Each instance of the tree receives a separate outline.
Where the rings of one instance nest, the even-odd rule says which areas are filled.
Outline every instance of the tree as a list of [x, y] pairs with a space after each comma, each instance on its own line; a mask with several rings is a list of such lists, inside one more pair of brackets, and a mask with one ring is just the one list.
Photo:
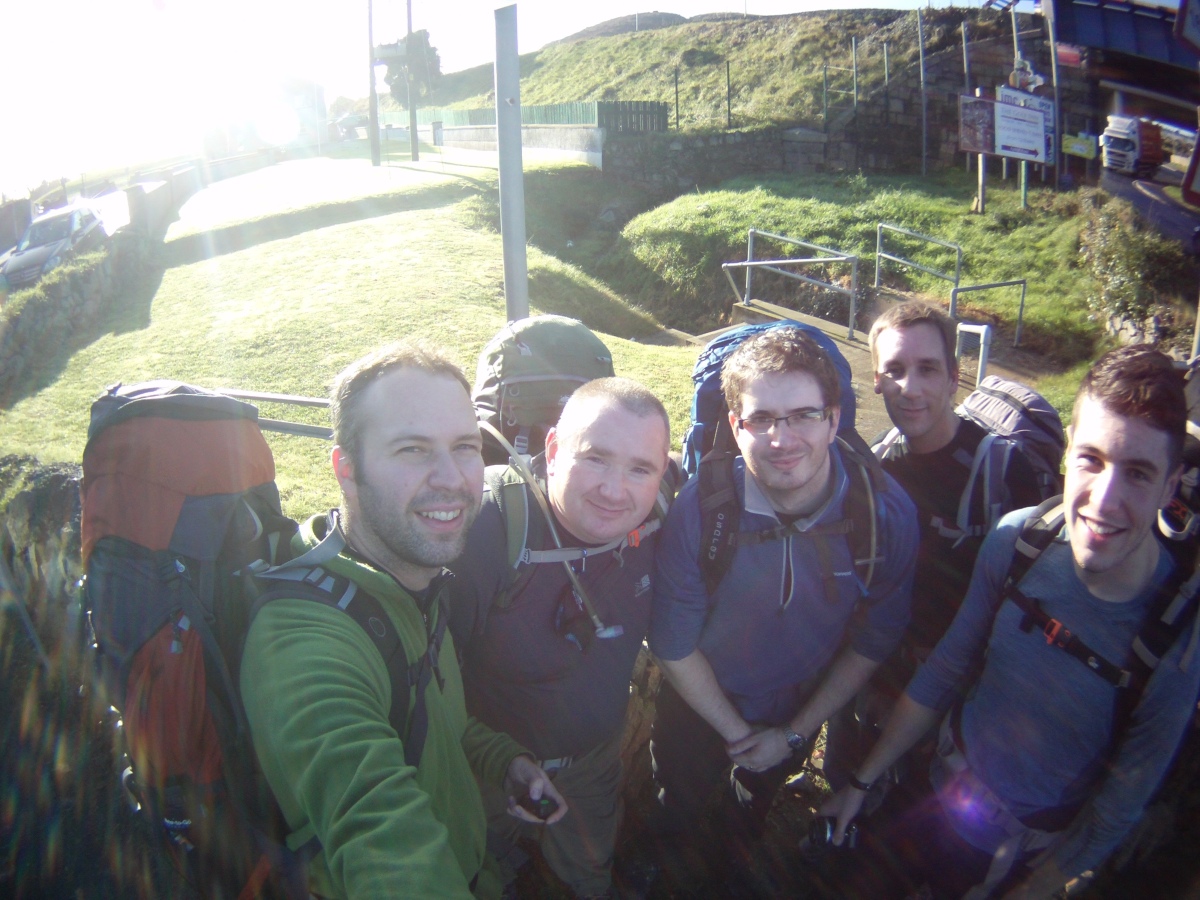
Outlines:
[[397, 53], [387, 60], [387, 72], [385, 80], [394, 99], [404, 108], [408, 109], [408, 95], [407, 76], [411, 68], [412, 90], [418, 103], [432, 97], [436, 81], [440, 75], [440, 58], [436, 48], [431, 45], [428, 31], [423, 29], [411, 34], [407, 41], [403, 38], [390, 47]]

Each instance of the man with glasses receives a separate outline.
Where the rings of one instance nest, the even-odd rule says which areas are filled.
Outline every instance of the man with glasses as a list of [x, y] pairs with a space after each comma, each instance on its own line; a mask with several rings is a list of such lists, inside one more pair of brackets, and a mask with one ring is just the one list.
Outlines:
[[[714, 786], [732, 769], [731, 785], [737, 800], [720, 820], [721, 840], [737, 865], [749, 839], [759, 838], [775, 792], [805, 761], [822, 724], [854, 695], [898, 643], [908, 620], [917, 535], [914, 506], [891, 478], [879, 471], [874, 495], [879, 564], [866, 591], [852, 551], [848, 494], [852, 475], [835, 440], [840, 418], [838, 375], [831, 358], [801, 329], [782, 327], [749, 338], [727, 358], [720, 378], [739, 455], [732, 465], [738, 505], [736, 550], [729, 571], [710, 593], [702, 569], [702, 502], [699, 477], [686, 484], [670, 513], [657, 553], [650, 646], [668, 678], [659, 696], [652, 748], [667, 832], [691, 833]], [[753, 538], [755, 532], [772, 533], [770, 540]]]
[[[611, 896], [613, 850], [620, 820], [621, 747], [631, 673], [649, 623], [653, 553], [659, 520], [652, 516], [668, 464], [669, 420], [661, 402], [643, 386], [624, 378], [601, 378], [581, 386], [568, 401], [556, 427], [548, 432], [545, 455], [532, 460], [531, 483], [515, 468], [490, 467], [482, 510], [469, 535], [466, 550], [454, 568], [451, 630], [463, 652], [468, 710], [483, 722], [512, 736], [535, 753], [571, 809], [554, 829], [533, 829], [506, 815], [506, 795], [489, 785], [481, 785], [489, 818], [491, 849], [514, 870], [523, 854], [510, 852], [520, 836], [534, 838], [551, 868], [580, 897]], [[510, 541], [523, 538], [526, 552], [514, 567], [510, 559]], [[527, 517], [522, 524], [511, 509], [523, 502]]]

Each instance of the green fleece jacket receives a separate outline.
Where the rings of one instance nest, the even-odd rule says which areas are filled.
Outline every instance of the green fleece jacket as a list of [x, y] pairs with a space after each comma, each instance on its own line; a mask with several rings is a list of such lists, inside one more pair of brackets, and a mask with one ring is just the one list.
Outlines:
[[[257, 756], [294, 836], [288, 842], [298, 846], [315, 833], [323, 849], [310, 866], [309, 888], [321, 896], [343, 898], [471, 898], [470, 884], [485, 863], [485, 815], [473, 771], [487, 782], [501, 785], [510, 762], [524, 750], [514, 741], [467, 717], [456, 653], [448, 630], [439, 658], [443, 687], [431, 678], [426, 693], [428, 734], [418, 769], [406, 767], [401, 739], [388, 722], [392, 691], [383, 658], [361, 628], [346, 614], [311, 600], [279, 599], [264, 606], [248, 632], [239, 683]], [[410, 661], [421, 657], [427, 646], [426, 628], [414, 600], [391, 576], [343, 553], [324, 567], [349, 578], [380, 600], [395, 624]], [[298, 552], [315, 545], [326, 532], [328, 517], [316, 516], [303, 525], [295, 541]]]

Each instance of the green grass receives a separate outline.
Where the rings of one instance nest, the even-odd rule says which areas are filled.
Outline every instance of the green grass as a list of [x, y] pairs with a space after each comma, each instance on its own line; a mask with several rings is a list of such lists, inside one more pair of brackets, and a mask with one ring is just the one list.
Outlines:
[[[675, 104], [675, 74], [678, 69], [680, 123], [685, 130], [726, 127], [726, 60], [730, 71], [730, 103], [735, 127], [804, 122], [822, 114], [823, 66], [850, 67], [852, 38], [858, 38], [859, 90], [864, 94], [884, 85], [883, 44], [887, 42], [891, 77], [917, 61], [916, 12], [864, 9], [848, 11], [821, 11], [782, 16], [734, 18], [723, 21], [692, 21], [679, 25], [553, 45], [521, 57], [521, 100], [525, 105], [598, 100], [652, 100]], [[927, 54], [961, 46], [961, 21], [967, 16], [973, 40], [1011, 34], [1010, 17], [985, 10], [927, 9], [923, 11]], [[481, 108], [494, 104], [491, 65], [443, 75], [430, 105]], [[850, 73], [834, 71], [830, 76], [832, 89], [850, 89]], [[849, 98], [832, 95], [830, 105], [849, 104]]]
[[[873, 282], [877, 224], [892, 224], [964, 247], [962, 285], [1022, 279], [1028, 280], [1023, 346], [1069, 362], [1091, 354], [1099, 329], [1088, 317], [1087, 298], [1093, 282], [1081, 265], [1077, 239], [1088, 195], [1031, 190], [1028, 210], [1020, 210], [1016, 183], [992, 182], [985, 216], [968, 211], [974, 192], [973, 176], [955, 171], [927, 178], [870, 176], [782, 176], [736, 179], [713, 191], [690, 193], [636, 217], [622, 231], [620, 241], [586, 265], [625, 296], [636, 296], [668, 324], [697, 331], [716, 326], [727, 313], [732, 294], [720, 270], [720, 263], [746, 258], [746, 234], [751, 227], [859, 255], [859, 286]], [[1011, 331], [1018, 313], [1020, 290], [1011, 287], [964, 296], [964, 309], [1004, 324]], [[885, 250], [939, 271], [954, 272], [955, 251], [885, 232]], [[948, 299], [951, 285], [918, 270], [885, 261], [883, 282]], [[809, 255], [766, 243], [756, 254]], [[762, 278], [754, 294], [764, 300], [776, 299]], [[848, 279], [849, 266], [824, 271]]]
[[[44, 462], [81, 460], [90, 403], [106, 384], [172, 377], [203, 385], [324, 396], [334, 375], [354, 358], [388, 340], [420, 334], [446, 347], [472, 377], [478, 352], [505, 321], [500, 236], [463, 225], [455, 206], [480, 186], [433, 171], [359, 169], [356, 163], [314, 160], [230, 180], [195, 198], [169, 233], [161, 254], [166, 264], [150, 304], [125, 303], [114, 309], [100, 336], [41, 377], [13, 407], [0, 413], [0, 454], [35, 455]], [[640, 379], [666, 399], [678, 437], [685, 426], [694, 348], [645, 346], [614, 335], [648, 335], [654, 324], [608, 289], [534, 248], [529, 253], [532, 310], [580, 315], [610, 344], [618, 371]], [[328, 445], [312, 439], [270, 435], [286, 511], [299, 516], [336, 503], [335, 483], [328, 468]], [[292, 192], [281, 213], [271, 215], [268, 202], [244, 200], [227, 220], [213, 211], [219, 200], [260, 197], [289, 184]], [[263, 415], [322, 423], [322, 411], [263, 407]], [[351, 199], [338, 200], [325, 178], [344, 182]], [[316, 205], [301, 209], [303, 193]]]

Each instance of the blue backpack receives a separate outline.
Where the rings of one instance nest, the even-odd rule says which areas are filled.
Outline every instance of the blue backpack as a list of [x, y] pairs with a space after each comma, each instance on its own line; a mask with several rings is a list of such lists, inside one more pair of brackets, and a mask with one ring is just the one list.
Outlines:
[[856, 400], [851, 384], [851, 369], [835, 341], [818, 328], [800, 322], [785, 320], [777, 322], [747, 325], [726, 332], [708, 344], [700, 354], [693, 371], [694, 394], [691, 412], [691, 424], [684, 438], [683, 451], [683, 470], [689, 478], [698, 471], [700, 461], [713, 447], [718, 428], [727, 419], [727, 409], [720, 383], [721, 368], [729, 354], [746, 339], [773, 328], [789, 326], [803, 330], [828, 354], [834, 363], [839, 375], [841, 411], [839, 435], [849, 440], [849, 435], [855, 435]]

